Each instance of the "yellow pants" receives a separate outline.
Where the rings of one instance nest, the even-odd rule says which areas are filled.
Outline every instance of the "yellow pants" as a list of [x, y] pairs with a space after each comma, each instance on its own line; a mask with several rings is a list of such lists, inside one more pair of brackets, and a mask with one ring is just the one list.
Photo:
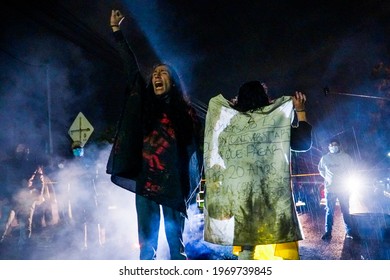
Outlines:
[[[298, 241], [292, 242], [276, 244], [259, 245], [255, 246], [255, 250], [254, 259], [257, 260], [299, 260], [299, 254]], [[233, 254], [238, 256], [242, 250], [242, 246], [233, 246]]]

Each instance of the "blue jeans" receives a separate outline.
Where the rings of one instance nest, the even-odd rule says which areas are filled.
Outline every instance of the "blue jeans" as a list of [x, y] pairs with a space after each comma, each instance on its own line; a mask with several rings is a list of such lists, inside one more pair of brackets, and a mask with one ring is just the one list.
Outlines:
[[[160, 205], [153, 201], [143, 197], [144, 196], [136, 195], [136, 206], [138, 222], [138, 233], [140, 249], [140, 260], [151, 260], [156, 258], [156, 255], [158, 243], [158, 237], [160, 225]], [[169, 207], [162, 206], [162, 210], [164, 219], [165, 232], [170, 252], [170, 258], [173, 260], [185, 260], [186, 256], [184, 250], [184, 245], [182, 236], [185, 222], [185, 218], [183, 214]]]
[[332, 232], [334, 213], [337, 199], [338, 198], [341, 211], [343, 218], [345, 229], [346, 234], [352, 234], [353, 230], [352, 218], [349, 212], [349, 192], [344, 192], [336, 193], [325, 191], [326, 205], [325, 228], [325, 232], [331, 233]]

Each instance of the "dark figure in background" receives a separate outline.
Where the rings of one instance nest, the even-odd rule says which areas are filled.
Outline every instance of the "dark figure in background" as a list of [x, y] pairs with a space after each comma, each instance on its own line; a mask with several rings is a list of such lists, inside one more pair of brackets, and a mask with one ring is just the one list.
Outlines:
[[190, 190], [190, 173], [189, 168], [190, 158], [200, 146], [201, 136], [201, 126], [194, 110], [185, 96], [178, 77], [172, 67], [166, 64], [159, 64], [153, 68], [150, 79], [147, 84], [140, 73], [139, 66], [133, 53], [122, 33], [119, 26], [124, 17], [118, 10], [112, 10], [110, 23], [123, 60], [128, 81], [128, 99], [120, 121], [112, 151], [107, 167], [107, 173], [112, 174], [111, 178], [114, 183], [136, 193], [136, 207], [138, 222], [138, 233], [140, 249], [140, 259], [155, 259], [157, 250], [160, 219], [160, 206], [164, 217], [165, 231], [169, 247], [171, 259], [187, 259], [182, 235], [187, 212], [187, 200]]
[[20, 249], [22, 249], [31, 236], [32, 230], [32, 221], [36, 203], [39, 198], [33, 190], [33, 180], [36, 173], [42, 170], [36, 158], [30, 155], [30, 148], [25, 144], [21, 143], [16, 146], [14, 156], [2, 162], [1, 182], [2, 194], [10, 203], [10, 208], [1, 238], [2, 243], [4, 240], [11, 231], [11, 226], [14, 220], [17, 219], [20, 231], [19, 240]]
[[33, 184], [32, 180], [24, 180], [21, 187], [18, 192], [14, 194], [11, 200], [11, 207], [8, 213], [7, 219], [3, 229], [1, 238], [0, 243], [4, 242], [7, 237], [11, 234], [13, 229], [13, 225], [17, 224], [19, 228], [19, 241], [18, 243], [19, 249], [23, 249], [26, 244], [31, 237], [33, 226], [33, 217], [36, 204], [39, 200], [39, 199], [31, 189]]
[[31, 156], [29, 146], [22, 143], [20, 143], [15, 146], [14, 154], [9, 158], [1, 162], [1, 194], [10, 200], [12, 199], [13, 195], [17, 193], [23, 186], [23, 180], [28, 181], [36, 170], [38, 166], [38, 162], [35, 156]]
[[352, 157], [343, 151], [340, 146], [340, 142], [336, 139], [331, 139], [328, 146], [329, 152], [322, 157], [318, 165], [318, 169], [320, 174], [324, 179], [325, 196], [326, 202], [325, 231], [322, 237], [323, 240], [330, 240], [332, 237], [332, 233], [334, 213], [336, 205], [336, 201], [338, 200], [343, 217], [345, 229], [345, 238], [359, 240], [359, 235], [351, 217], [349, 209], [350, 191], [348, 184], [347, 179], [354, 167], [354, 163]]
[[297, 215], [291, 187], [290, 150], [299, 151], [307, 151], [312, 145], [311, 126], [307, 121], [305, 109], [306, 95], [298, 91], [292, 96], [283, 96], [272, 101], [269, 98], [265, 85], [258, 81], [248, 81], [240, 87], [237, 97], [230, 101], [219, 95], [210, 100], [206, 118], [204, 151], [206, 184], [205, 199], [205, 241], [222, 245], [233, 246], [233, 253], [243, 260], [254, 259], [299, 259], [298, 241], [303, 239]]
[[49, 176], [45, 172], [45, 168], [41, 165], [30, 180], [32, 179], [32, 184], [30, 192], [36, 197], [35, 202], [35, 208], [32, 219], [32, 223], [34, 232], [38, 232], [43, 229], [53, 225], [58, 222], [58, 209], [57, 204], [56, 193], [53, 182]]
[[98, 249], [101, 245], [99, 239], [99, 224], [96, 217], [98, 208], [95, 181], [95, 168], [92, 160], [84, 155], [84, 148], [79, 141], [72, 144], [72, 151], [74, 158], [65, 169], [65, 179], [67, 188], [65, 196], [69, 199], [67, 204], [66, 215], [69, 220], [71, 227], [75, 229], [75, 237], [76, 247], [86, 250]]

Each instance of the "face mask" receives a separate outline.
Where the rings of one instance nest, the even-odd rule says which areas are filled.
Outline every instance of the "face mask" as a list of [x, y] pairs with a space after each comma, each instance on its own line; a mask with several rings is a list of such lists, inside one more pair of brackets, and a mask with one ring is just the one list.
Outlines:
[[329, 149], [330, 153], [335, 153], [339, 152], [339, 147], [337, 146], [329, 146]]
[[77, 148], [73, 149], [73, 155], [76, 157], [82, 157], [84, 155], [84, 151], [83, 148]]

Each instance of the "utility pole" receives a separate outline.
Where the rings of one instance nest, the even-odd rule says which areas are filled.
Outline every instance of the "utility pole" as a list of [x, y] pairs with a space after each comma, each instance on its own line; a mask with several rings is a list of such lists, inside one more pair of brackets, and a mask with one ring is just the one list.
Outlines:
[[50, 65], [46, 64], [46, 88], [47, 100], [47, 104], [48, 124], [48, 152], [51, 156], [53, 153], [53, 147], [52, 136], [51, 117], [51, 97], [50, 78], [49, 66]]

